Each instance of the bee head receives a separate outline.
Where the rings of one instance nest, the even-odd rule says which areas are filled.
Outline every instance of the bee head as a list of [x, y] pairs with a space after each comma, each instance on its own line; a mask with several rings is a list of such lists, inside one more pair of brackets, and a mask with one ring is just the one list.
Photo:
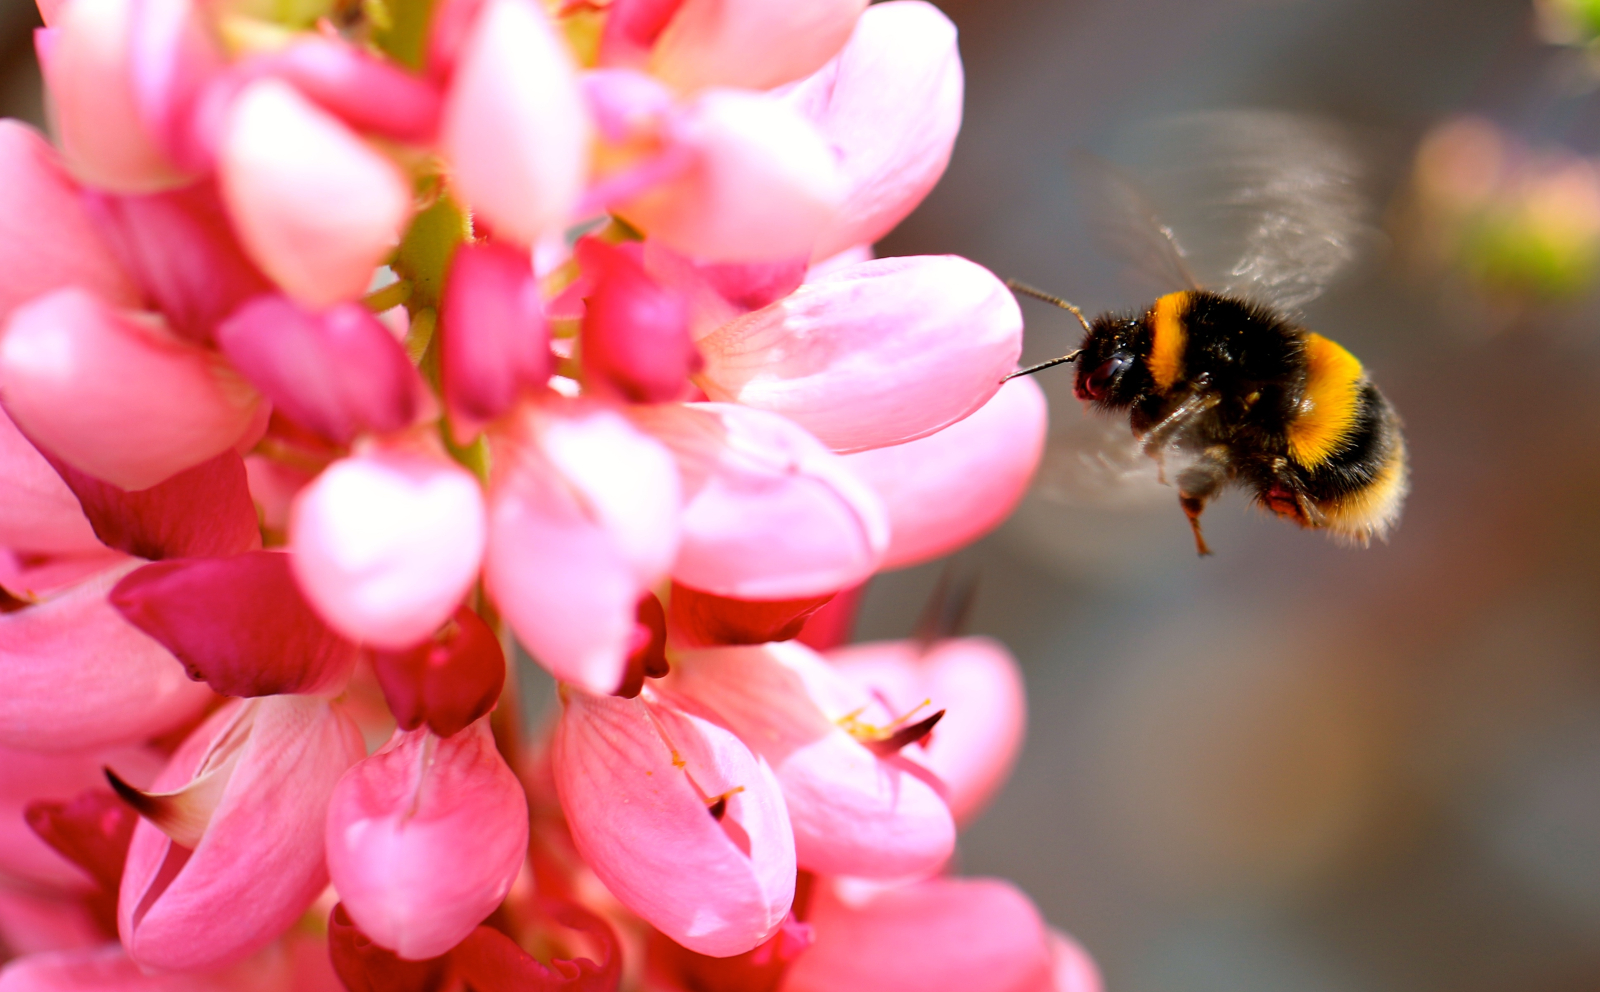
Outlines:
[[1149, 375], [1139, 358], [1147, 349], [1148, 332], [1137, 319], [1102, 314], [1093, 321], [1082, 345], [1082, 352], [1078, 359], [1074, 392], [1079, 399], [1109, 409], [1126, 408], [1149, 388]]

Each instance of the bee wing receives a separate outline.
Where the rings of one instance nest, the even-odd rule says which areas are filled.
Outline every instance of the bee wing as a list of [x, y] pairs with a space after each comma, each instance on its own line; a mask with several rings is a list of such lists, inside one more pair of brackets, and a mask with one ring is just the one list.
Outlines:
[[1233, 110], [1201, 113], [1168, 120], [1150, 129], [1151, 174], [1155, 207], [1179, 232], [1194, 232], [1190, 264], [1208, 288], [1250, 299], [1290, 311], [1316, 298], [1379, 239], [1371, 218], [1371, 201], [1363, 187], [1365, 166], [1350, 132], [1329, 122], [1282, 112]]
[[1183, 248], [1170, 228], [1163, 223], [1155, 207], [1133, 178], [1106, 160], [1087, 152], [1079, 152], [1073, 156], [1072, 164], [1075, 186], [1082, 198], [1088, 225], [1097, 243], [1111, 255], [1126, 263], [1142, 292], [1158, 295], [1177, 290], [1200, 288]]

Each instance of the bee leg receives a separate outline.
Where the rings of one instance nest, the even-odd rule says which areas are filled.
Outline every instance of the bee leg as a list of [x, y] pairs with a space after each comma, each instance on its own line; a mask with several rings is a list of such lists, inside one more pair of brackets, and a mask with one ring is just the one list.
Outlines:
[[1229, 473], [1225, 450], [1212, 448], [1208, 450], [1200, 461], [1183, 469], [1177, 479], [1180, 504], [1191, 526], [1199, 555], [1208, 556], [1211, 552], [1203, 536], [1200, 525], [1200, 517], [1209, 501], [1216, 496], [1228, 479]]

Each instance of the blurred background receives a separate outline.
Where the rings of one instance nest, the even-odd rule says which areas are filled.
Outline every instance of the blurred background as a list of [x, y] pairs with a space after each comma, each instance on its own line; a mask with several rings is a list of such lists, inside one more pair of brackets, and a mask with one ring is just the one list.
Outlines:
[[[1600, 267], [1600, 77], [1583, 45], [1600, 23], [1581, 0], [1537, 17], [1530, 0], [943, 0], [960, 29], [968, 79], [966, 125], [947, 176], [925, 205], [881, 247], [882, 254], [955, 253], [1066, 296], [1090, 311], [1147, 305], [1092, 240], [1074, 198], [1066, 162], [1080, 148], [1115, 158], [1141, 124], [1189, 110], [1255, 106], [1315, 114], [1358, 128], [1372, 166], [1372, 194], [1390, 237], [1370, 263], [1307, 309], [1307, 322], [1360, 355], [1405, 419], [1415, 485], [1402, 526], [1388, 544], [1353, 551], [1250, 510], [1237, 494], [1206, 514], [1214, 558], [1198, 560], [1173, 493], [1098, 487], [1084, 456], [1127, 427], [1091, 421], [1071, 395], [1071, 370], [1044, 374], [1056, 437], [1038, 489], [1005, 527], [957, 559], [981, 576], [970, 630], [1006, 641], [1024, 666], [1030, 694], [1029, 744], [1005, 792], [961, 840], [962, 871], [1011, 877], [1097, 956], [1113, 992], [1571, 992], [1600, 988], [1600, 324], [1589, 290]], [[39, 120], [30, 0], [0, 0], [0, 114]], [[859, 640], [907, 636], [944, 566], [938, 563], [875, 579], [856, 630]], [[1029, 361], [1070, 351], [1081, 332], [1068, 314], [1027, 302]]]

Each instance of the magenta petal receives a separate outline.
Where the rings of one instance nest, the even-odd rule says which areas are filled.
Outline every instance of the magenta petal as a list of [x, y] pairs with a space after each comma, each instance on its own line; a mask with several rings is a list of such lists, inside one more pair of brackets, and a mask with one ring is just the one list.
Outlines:
[[424, 407], [426, 388], [401, 345], [365, 307], [357, 303], [342, 304], [313, 315], [284, 297], [275, 295], [253, 299], [216, 328], [217, 343], [232, 363], [273, 402], [275, 411], [334, 442], [345, 445], [359, 433], [395, 431], [411, 423]]
[[295, 575], [307, 599], [329, 625], [349, 639], [387, 650], [405, 650], [425, 640], [450, 618], [476, 580], [485, 542], [485, 513], [480, 485], [472, 475], [439, 454], [379, 449], [336, 462], [296, 496], [291, 513], [289, 541]]
[[[727, 731], [707, 721], [637, 699], [627, 700], [569, 691], [551, 749], [555, 784], [580, 854], [614, 896], [656, 928], [689, 949], [712, 956], [728, 956], [752, 949], [778, 930], [792, 902], [796, 867], [787, 811], [770, 768]], [[720, 797], [722, 817], [712, 815]]]
[[32, 129], [14, 120], [0, 120], [0, 253], [0, 321], [15, 307], [40, 294], [69, 285], [80, 286], [117, 307], [134, 307], [140, 302], [140, 294], [97, 233], [90, 218], [78, 200], [78, 192], [64, 172], [55, 151]]
[[366, 751], [354, 721], [322, 699], [302, 696], [275, 696], [241, 702], [218, 711], [183, 744], [152, 788], [162, 791], [179, 789], [213, 767], [228, 777], [198, 844], [191, 850], [180, 847], [147, 820], [137, 826], [122, 881], [119, 903], [119, 928], [124, 946], [135, 960], [148, 968], [193, 970], [217, 968], [240, 960], [274, 940], [299, 917], [328, 883], [322, 842], [329, 801], [339, 776]]
[[194, 677], [225, 696], [255, 696], [288, 693], [335, 693], [341, 690], [355, 664], [355, 647], [332, 632], [306, 604], [290, 572], [288, 554], [258, 550], [234, 557], [161, 562], [142, 567], [122, 579], [109, 595], [112, 603], [128, 620], [172, 651]]
[[442, 740], [427, 730], [399, 732], [384, 748], [347, 771], [333, 794], [326, 831], [329, 872], [342, 904], [356, 925], [374, 942], [411, 961], [440, 956], [464, 939], [505, 897], [525, 860], [528, 840], [528, 811], [522, 788], [495, 747], [486, 720], [464, 731]]
[[921, 256], [867, 261], [804, 285], [783, 300], [735, 321], [699, 342], [707, 364], [699, 380], [711, 399], [732, 401], [781, 413], [802, 425], [836, 451], [847, 452], [900, 443], [930, 434], [969, 415], [993, 396], [1021, 353], [1022, 317], [1013, 296], [989, 270], [956, 256]]
[[785, 992], [834, 992], [841, 989], [872, 989], [876, 992], [1047, 992], [1054, 987], [1051, 937], [1030, 900], [1008, 882], [991, 879], [936, 878], [849, 900], [835, 886], [818, 885], [807, 921], [815, 928], [816, 943], [791, 966], [784, 985]]
[[844, 677], [868, 694], [877, 704], [870, 713], [888, 719], [927, 703], [924, 712], [944, 711], [944, 716], [924, 745], [906, 748], [908, 756], [931, 770], [947, 785], [946, 800], [958, 824], [970, 822], [1005, 781], [1021, 748], [1027, 718], [1022, 674], [1004, 646], [984, 638], [944, 640], [926, 648], [913, 642], [888, 642], [853, 645], [830, 652], [828, 658]]
[[496, 243], [472, 243], [458, 249], [452, 261], [445, 290], [442, 313], [441, 373], [445, 398], [452, 411], [478, 421], [490, 421], [509, 410], [522, 390], [543, 388], [551, 376], [553, 363], [539, 288], [527, 253]]
[[494, 631], [474, 611], [463, 605], [433, 638], [406, 652], [371, 651], [374, 672], [395, 720], [403, 730], [414, 730], [425, 725], [441, 738], [451, 738], [491, 711], [499, 700], [506, 678], [506, 662], [503, 649]]
[[898, 756], [879, 757], [841, 728], [872, 700], [830, 669], [815, 652], [793, 641], [754, 647], [733, 647], [697, 651], [679, 656], [661, 689], [667, 697], [713, 716], [731, 729], [773, 767], [789, 810], [799, 867], [823, 874], [881, 878], [901, 878], [937, 869], [953, 851], [955, 831], [949, 810], [927, 775]]
[[696, 404], [639, 409], [635, 418], [675, 453], [685, 480], [687, 500], [683, 517], [684, 540], [671, 574], [677, 582], [715, 595], [750, 600], [788, 600], [825, 594], [861, 582], [877, 568], [890, 534], [877, 496], [849, 472], [840, 459], [797, 425], [777, 415], [729, 404]]
[[14, 310], [0, 340], [0, 394], [12, 419], [32, 440], [77, 468], [127, 490], [145, 489], [232, 448], [257, 417], [259, 397], [218, 355], [171, 337], [164, 328], [146, 319], [114, 311], [83, 289], [69, 288], [53, 292]]
[[559, 678], [598, 693], [613, 692], [621, 683], [632, 646], [638, 598], [665, 576], [679, 545], [680, 478], [668, 452], [618, 414], [597, 406], [576, 405], [533, 411], [518, 425], [518, 433], [497, 440], [490, 515], [491, 536], [484, 568], [485, 587], [530, 654]]
[[49, 462], [15, 426], [0, 407], [0, 546], [36, 555], [48, 553], [92, 553], [101, 547], [75, 496]]
[[437, 128], [442, 101], [439, 92], [423, 80], [340, 39], [305, 36], [283, 51], [265, 57], [258, 70], [292, 82], [296, 89], [356, 129], [405, 142], [420, 144], [430, 141]]
[[143, 748], [123, 748], [111, 751], [80, 751], [48, 753], [6, 748], [0, 750], [0, 767], [6, 769], [0, 779], [0, 872], [27, 882], [75, 892], [88, 892], [92, 881], [102, 881], [108, 873], [113, 887], [121, 859], [109, 856], [99, 872], [91, 872], [86, 861], [71, 861], [41, 837], [48, 835], [61, 839], [48, 828], [39, 834], [29, 824], [39, 806], [53, 806], [58, 813], [83, 793], [98, 794], [115, 803], [105, 785], [103, 769], [107, 764], [116, 767], [139, 785], [148, 785], [164, 762], [159, 754]]
[[151, 488], [131, 493], [94, 478], [52, 459], [57, 470], [77, 497], [100, 542], [130, 555], [150, 559], [227, 556], [259, 548], [261, 540], [242, 459], [230, 450]]
[[440, 144], [453, 165], [452, 180], [459, 195], [500, 235], [529, 247], [564, 228], [581, 193], [588, 168], [590, 127], [571, 56], [552, 28], [540, 4], [530, 0], [485, 0], [465, 41], [456, 66], [441, 125]]
[[0, 657], [5, 661], [6, 691], [0, 694], [0, 746], [24, 749], [59, 751], [111, 746], [142, 740], [182, 724], [213, 696], [204, 686], [189, 681], [179, 663], [162, 646], [127, 623], [106, 600], [107, 591], [122, 577], [119, 569], [90, 580], [43, 604], [0, 616]]
[[846, 466], [880, 495], [889, 514], [891, 540], [882, 567], [888, 569], [906, 567], [939, 558], [981, 537], [1006, 519], [1025, 494], [1043, 453], [1048, 426], [1048, 413], [1043, 392], [1030, 377], [1008, 381], [987, 403], [966, 418], [928, 436], [901, 444], [858, 452], [844, 457]]
[[842, 47], [866, 5], [866, 0], [684, 0], [656, 41], [649, 63], [651, 71], [681, 90], [720, 86], [766, 89], [804, 76], [818, 69]]
[[684, 0], [618, 0], [610, 6], [601, 42], [600, 57], [602, 65], [629, 65], [642, 64], [661, 33], [682, 4]]
[[246, 299], [272, 290], [271, 282], [245, 256], [232, 231], [214, 185], [208, 182], [168, 193], [134, 197], [117, 197], [89, 192], [85, 198], [126, 269], [134, 274], [156, 308], [165, 315], [175, 332], [194, 342], [209, 343], [214, 326]]
[[822, 70], [786, 90], [786, 97], [814, 123], [835, 148], [848, 193], [835, 221], [820, 238], [813, 257], [820, 260], [852, 246], [878, 241], [910, 213], [938, 181], [948, 163], [962, 118], [963, 76], [954, 24], [934, 6], [921, 0], [897, 0], [868, 7], [843, 50]]
[[616, 246], [589, 237], [578, 242], [576, 255], [586, 277], [593, 280], [593, 289], [586, 295], [581, 354], [587, 380], [625, 400], [641, 403], [659, 403], [681, 398], [690, 388], [688, 377], [701, 368], [701, 357], [690, 336], [688, 303], [681, 295], [656, 282], [645, 270], [641, 246]]

